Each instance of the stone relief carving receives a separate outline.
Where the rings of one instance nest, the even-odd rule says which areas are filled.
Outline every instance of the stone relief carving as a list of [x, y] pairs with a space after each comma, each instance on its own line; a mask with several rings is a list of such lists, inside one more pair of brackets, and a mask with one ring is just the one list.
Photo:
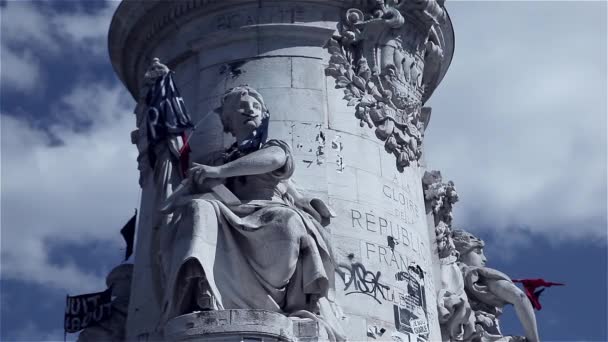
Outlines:
[[[539, 341], [533, 309], [524, 293], [504, 274], [496, 270], [485, 267], [486, 259], [483, 253], [484, 242], [465, 231], [452, 229], [453, 206], [459, 199], [452, 181], [444, 183], [440, 171], [427, 171], [422, 178], [427, 213], [433, 214], [440, 271], [440, 286], [438, 290], [438, 313], [444, 341], [468, 341], [472, 342], [509, 341]], [[513, 304], [526, 332], [526, 338], [513, 336], [503, 336], [500, 330], [498, 319], [505, 304]]]
[[455, 249], [451, 237], [451, 226], [453, 218], [452, 210], [454, 205], [459, 199], [453, 182], [449, 181], [446, 183], [442, 182], [442, 177], [440, 171], [426, 171], [422, 179], [425, 199], [427, 210], [433, 213], [435, 228], [436, 240], [438, 247], [439, 257], [444, 258], [454, 254]]
[[360, 125], [375, 129], [376, 137], [385, 142], [385, 150], [396, 157], [396, 165], [399, 171], [419, 160], [421, 156], [424, 130], [429, 118], [422, 113], [424, 89], [438, 78], [437, 67], [443, 57], [443, 53], [437, 41], [436, 33], [432, 28], [433, 24], [444, 20], [446, 15], [441, 2], [434, 0], [401, 1], [395, 0], [370, 0], [361, 8], [352, 8], [346, 11], [344, 18], [338, 27], [338, 34], [329, 41], [327, 48], [331, 55], [326, 74], [335, 78], [336, 88], [343, 89], [348, 106], [354, 107], [355, 117], [360, 120]]
[[[329, 340], [344, 340], [337, 316], [337, 305], [333, 302], [334, 264], [327, 225], [334, 213], [322, 200], [308, 197], [299, 192], [291, 179], [295, 166], [290, 146], [282, 140], [268, 140], [268, 125], [270, 113], [261, 94], [251, 87], [239, 86], [224, 93], [221, 107], [216, 110], [220, 116], [225, 131], [235, 137], [235, 143], [226, 151], [223, 161], [215, 165], [192, 164], [185, 179], [162, 207], [163, 211], [172, 213], [172, 220], [160, 230], [160, 258], [163, 290], [161, 328], [169, 320], [180, 315], [202, 310], [260, 309], [317, 320], [325, 328]], [[218, 183], [238, 201], [224, 201], [217, 191]]]
[[461, 272], [457, 264], [457, 252], [452, 237], [453, 205], [459, 200], [453, 182], [444, 183], [440, 171], [426, 171], [422, 179], [427, 214], [432, 213], [435, 230], [435, 238], [439, 260], [440, 276], [440, 284], [437, 294], [439, 319], [444, 340], [455, 341], [462, 341], [470, 339], [475, 332], [474, 322], [471, 308], [466, 294], [464, 290], [464, 284]]
[[[484, 242], [470, 233], [460, 230], [453, 230], [453, 237], [458, 255], [458, 264], [461, 270], [465, 290], [471, 307], [474, 312], [475, 335], [464, 341], [479, 341], [483, 342], [496, 341], [526, 341], [539, 342], [539, 337], [534, 310], [525, 293], [514, 284], [508, 276], [494, 269], [486, 267], [486, 258], [483, 251]], [[512, 304], [525, 332], [525, 337], [515, 336], [504, 336], [500, 329], [498, 317], [502, 314], [503, 307], [508, 304]]]

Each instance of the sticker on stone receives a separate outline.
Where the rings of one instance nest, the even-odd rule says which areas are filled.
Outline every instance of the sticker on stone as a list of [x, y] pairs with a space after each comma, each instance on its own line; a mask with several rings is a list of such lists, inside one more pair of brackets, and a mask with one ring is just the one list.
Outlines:
[[393, 305], [395, 322], [395, 326], [397, 333], [404, 334], [409, 339], [401, 338], [406, 341], [414, 339], [416, 341], [428, 341], [430, 331], [428, 321], [428, 316], [426, 298], [424, 272], [418, 265], [414, 266], [408, 266], [407, 271], [398, 272], [395, 276], [397, 282], [396, 286], [407, 289], [407, 293], [399, 293], [399, 297], [398, 304]]

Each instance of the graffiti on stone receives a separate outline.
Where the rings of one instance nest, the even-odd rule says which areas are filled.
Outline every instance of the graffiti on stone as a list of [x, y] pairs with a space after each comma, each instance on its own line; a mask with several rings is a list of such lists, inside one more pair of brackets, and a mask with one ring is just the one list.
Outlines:
[[394, 252], [395, 246], [399, 244], [399, 242], [395, 240], [395, 238], [394, 237], [389, 235], [388, 237], [387, 235], [387, 242], [390, 249]]
[[391, 287], [380, 282], [381, 273], [379, 270], [375, 273], [367, 270], [363, 263], [355, 262], [349, 265], [344, 263], [339, 263], [336, 271], [344, 283], [344, 287], [345, 295], [358, 294], [366, 295], [372, 297], [377, 303], [382, 304], [381, 300], [392, 300], [388, 297], [390, 288]]

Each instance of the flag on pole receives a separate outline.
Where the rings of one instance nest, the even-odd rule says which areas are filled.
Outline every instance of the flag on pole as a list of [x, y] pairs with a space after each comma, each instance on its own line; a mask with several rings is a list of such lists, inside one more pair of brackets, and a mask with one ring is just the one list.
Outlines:
[[[540, 296], [547, 287], [556, 286], [563, 286], [563, 283], [550, 282], [543, 280], [545, 279], [537, 278], [535, 279], [511, 279], [515, 283], [521, 283], [524, 287], [524, 291], [533, 306], [535, 310], [541, 310], [542, 306], [540, 302]], [[537, 290], [540, 286], [542, 289]]]
[[188, 135], [184, 132], [183, 134], [182, 132], [182, 137], [183, 145], [179, 152], [180, 153], [179, 160], [182, 178], [186, 178], [187, 174], [187, 171], [189, 167], [189, 161], [191, 150]]
[[102, 292], [73, 296], [67, 296], [64, 320], [64, 327], [65, 333], [74, 333], [108, 319], [112, 315], [111, 299], [112, 287]]
[[[169, 137], [173, 136], [177, 137], [183, 134], [189, 129], [193, 127], [191, 119], [187, 112], [185, 104], [173, 79], [173, 72], [169, 71], [166, 75], [159, 77], [147, 93], [146, 102], [148, 109], [147, 114], [148, 118], [147, 123], [148, 140], [152, 146]], [[153, 148], [150, 148], [149, 157], [151, 167], [154, 168], [157, 156], [155, 154]]]
[[135, 228], [136, 226], [137, 210], [135, 210], [135, 214], [125, 225], [120, 232], [124, 239], [126, 243], [125, 261], [129, 259], [133, 252], [134, 242]]

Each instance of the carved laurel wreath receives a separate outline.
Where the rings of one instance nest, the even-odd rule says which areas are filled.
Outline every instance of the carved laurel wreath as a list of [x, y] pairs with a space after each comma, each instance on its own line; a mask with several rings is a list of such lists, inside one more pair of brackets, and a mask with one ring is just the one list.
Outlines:
[[[368, 62], [363, 53], [364, 40], [361, 28], [386, 25], [388, 29], [394, 29], [403, 24], [403, 18], [397, 10], [391, 11], [390, 19], [384, 19], [387, 14], [381, 11], [373, 15], [365, 15], [359, 9], [351, 9], [346, 12], [345, 19], [339, 26], [339, 35], [332, 37], [327, 46], [331, 57], [325, 74], [334, 77], [336, 89], [343, 89], [348, 106], [354, 107], [356, 118], [360, 120], [361, 127], [366, 125], [370, 128], [375, 128], [376, 137], [385, 142], [385, 150], [395, 156], [397, 169], [401, 172], [410, 165], [418, 161], [422, 153], [421, 147], [425, 121], [421, 119], [422, 105], [421, 101], [412, 96], [395, 68], [391, 66], [380, 71], [377, 61]], [[382, 52], [372, 51], [374, 58]]]

